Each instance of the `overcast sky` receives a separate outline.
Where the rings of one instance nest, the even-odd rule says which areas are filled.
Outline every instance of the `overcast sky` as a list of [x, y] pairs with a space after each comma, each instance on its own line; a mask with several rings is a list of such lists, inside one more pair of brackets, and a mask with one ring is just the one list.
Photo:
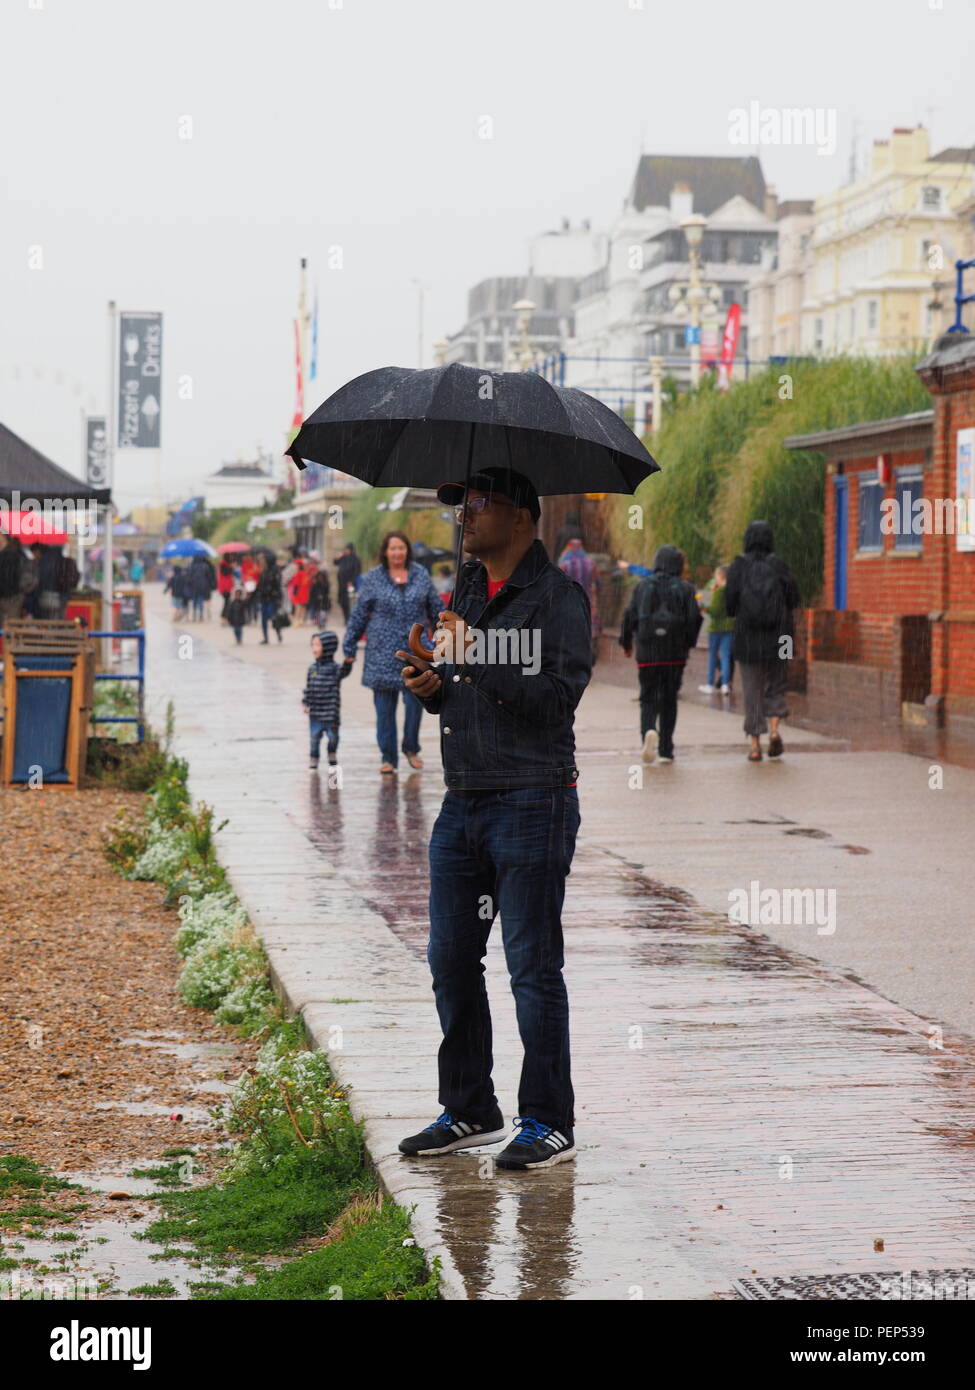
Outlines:
[[[81, 472], [81, 412], [104, 410], [107, 372], [106, 305], [164, 311], [161, 475], [165, 500], [189, 496], [221, 461], [282, 449], [294, 402], [292, 337], [300, 256], [307, 255], [320, 288], [320, 375], [306, 411], [344, 381], [377, 365], [417, 365], [417, 278], [426, 283], [426, 364], [432, 364], [432, 342], [463, 324], [468, 288], [485, 276], [525, 273], [528, 238], [568, 217], [602, 227], [620, 207], [640, 153], [757, 154], [781, 198], [815, 197], [845, 180], [855, 121], [862, 151], [896, 125], [929, 124], [933, 149], [975, 143], [970, 61], [975, 27], [971, 0], [737, 0], [521, 0], [3, 0], [0, 16], [3, 205], [0, 228], [0, 420], [71, 471]], [[756, 100], [764, 109], [803, 106], [836, 110], [837, 150], [827, 158], [810, 148], [764, 146], [753, 151], [729, 143], [729, 113]], [[116, 493], [123, 504], [152, 486], [151, 456], [127, 451], [116, 458]], [[342, 246], [343, 269], [327, 269], [328, 247]], [[179, 377], [192, 378], [193, 400], [178, 399]], [[31, 247], [41, 247], [43, 268], [29, 269]], [[484, 116], [492, 118], [493, 139], [478, 138]]]

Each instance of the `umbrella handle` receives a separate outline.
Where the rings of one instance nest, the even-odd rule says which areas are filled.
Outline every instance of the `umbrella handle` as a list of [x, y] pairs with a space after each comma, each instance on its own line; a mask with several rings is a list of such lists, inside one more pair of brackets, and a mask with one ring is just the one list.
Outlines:
[[408, 646], [411, 652], [421, 660], [428, 664], [435, 660], [435, 653], [422, 645], [420, 638], [423, 631], [423, 625], [416, 623], [411, 626], [408, 642]]

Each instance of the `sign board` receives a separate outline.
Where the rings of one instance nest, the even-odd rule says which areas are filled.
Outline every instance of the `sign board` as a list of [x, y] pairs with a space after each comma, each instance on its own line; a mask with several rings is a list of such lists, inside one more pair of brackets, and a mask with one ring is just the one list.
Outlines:
[[107, 431], [105, 417], [87, 416], [86, 421], [85, 478], [87, 483], [94, 488], [104, 488], [110, 486], [107, 474]]
[[124, 313], [120, 314], [118, 382], [118, 425], [117, 444], [119, 448], [160, 448], [162, 313]]
[[956, 551], [975, 551], [975, 534], [970, 525], [970, 519], [975, 513], [975, 426], [958, 430], [956, 438], [956, 509], [958, 523], [956, 527]]
[[691, 325], [689, 324], [685, 326], [685, 346], [689, 346], [700, 343], [701, 339], [701, 330], [699, 325]]
[[115, 590], [115, 600], [118, 606], [118, 614], [116, 630], [126, 632], [137, 631], [143, 628], [143, 598], [141, 590]]

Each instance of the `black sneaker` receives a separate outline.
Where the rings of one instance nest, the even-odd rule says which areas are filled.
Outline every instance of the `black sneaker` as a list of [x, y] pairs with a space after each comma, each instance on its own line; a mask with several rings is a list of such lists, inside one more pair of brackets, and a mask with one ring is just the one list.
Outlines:
[[573, 1131], [569, 1129], [559, 1130], [528, 1117], [516, 1117], [515, 1124], [520, 1127], [520, 1131], [496, 1158], [497, 1167], [508, 1169], [530, 1169], [550, 1167], [574, 1157], [576, 1153]]
[[425, 1156], [436, 1155], [498, 1142], [506, 1137], [507, 1132], [501, 1113], [499, 1109], [488, 1126], [456, 1119], [448, 1112], [444, 1112], [431, 1124], [418, 1134], [405, 1138], [398, 1146], [401, 1153], [411, 1156]]

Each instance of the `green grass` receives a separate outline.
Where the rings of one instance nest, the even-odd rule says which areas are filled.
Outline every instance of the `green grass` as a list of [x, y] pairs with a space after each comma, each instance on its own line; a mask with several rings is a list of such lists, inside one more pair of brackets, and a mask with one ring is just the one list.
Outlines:
[[439, 1267], [428, 1273], [421, 1251], [413, 1244], [406, 1211], [388, 1199], [362, 1223], [344, 1232], [340, 1240], [292, 1260], [280, 1269], [259, 1273], [254, 1284], [195, 1285], [194, 1297], [214, 1301], [297, 1301], [432, 1300], [438, 1297]]
[[44, 1169], [33, 1160], [25, 1156], [15, 1155], [0, 1157], [0, 1198], [22, 1192], [51, 1192], [69, 1189], [80, 1190], [77, 1185], [58, 1178]]
[[178, 1291], [175, 1286], [169, 1279], [164, 1277], [155, 1284], [147, 1284], [136, 1286], [129, 1290], [129, 1294], [138, 1294], [148, 1297], [163, 1299], [176, 1296]]
[[[665, 415], [659, 436], [650, 448], [663, 469], [640, 486], [634, 498], [607, 499], [609, 539], [615, 553], [631, 561], [648, 562], [659, 545], [672, 542], [684, 550], [693, 579], [702, 581], [713, 566], [730, 560], [740, 549], [745, 526], [756, 517], [768, 520], [774, 529], [776, 549], [794, 569], [805, 605], [814, 602], [822, 586], [824, 459], [818, 452], [785, 450], [784, 437], [845, 426], [929, 408], [931, 398], [914, 371], [914, 357], [882, 359], [838, 358], [813, 362], [793, 362], [758, 373], [725, 392], [717, 392], [707, 377], [700, 390], [683, 395]], [[635, 501], [644, 507], [644, 529], [629, 530], [627, 509]], [[791, 378], [791, 389], [780, 384], [785, 376]]]
[[287, 1153], [271, 1173], [251, 1173], [184, 1192], [159, 1194], [158, 1200], [165, 1214], [148, 1228], [144, 1237], [155, 1242], [188, 1241], [207, 1254], [226, 1256], [242, 1253], [256, 1255], [286, 1251], [307, 1237], [320, 1235], [356, 1195], [371, 1190], [375, 1183], [363, 1171], [357, 1157], [339, 1157], [330, 1166], [319, 1153], [307, 1159], [300, 1153]]

